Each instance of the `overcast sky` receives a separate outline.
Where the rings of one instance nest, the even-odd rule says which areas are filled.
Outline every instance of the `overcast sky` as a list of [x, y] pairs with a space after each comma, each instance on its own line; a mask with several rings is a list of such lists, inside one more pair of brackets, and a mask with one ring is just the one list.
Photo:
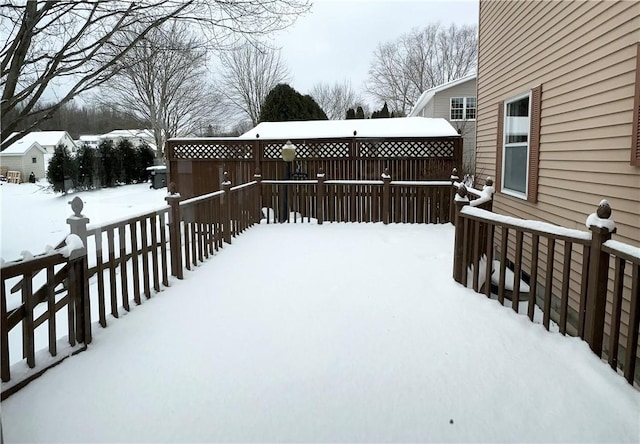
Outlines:
[[289, 68], [292, 76], [291, 85], [301, 93], [308, 94], [315, 83], [322, 82], [332, 83], [345, 79], [350, 80], [354, 88], [363, 91], [374, 50], [379, 43], [394, 40], [404, 33], [414, 28], [420, 28], [437, 21], [446, 26], [451, 23], [477, 25], [478, 19], [478, 1], [393, 0], [315, 0], [310, 13], [298, 19], [294, 25], [276, 35], [274, 39], [276, 45], [282, 48], [282, 57]]

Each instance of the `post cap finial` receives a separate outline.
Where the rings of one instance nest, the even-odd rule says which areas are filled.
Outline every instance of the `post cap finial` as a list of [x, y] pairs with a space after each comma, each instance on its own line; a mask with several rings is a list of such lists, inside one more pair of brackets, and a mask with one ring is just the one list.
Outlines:
[[493, 186], [494, 182], [491, 176], [488, 176], [485, 181], [485, 184], [488, 186]]
[[71, 206], [73, 213], [74, 211], [74, 216], [79, 217], [83, 216], [82, 215], [81, 213], [83, 209], [83, 201], [77, 196], [72, 199], [72, 200], [68, 202]]
[[318, 170], [318, 174], [324, 174], [324, 169], [321, 165]]
[[168, 185], [168, 190], [169, 194], [176, 194], [176, 183], [174, 182], [170, 182]]
[[609, 219], [611, 215], [612, 211], [612, 210], [608, 201], [603, 199], [600, 203], [598, 207], [596, 212], [597, 216], [601, 219]]
[[465, 198], [467, 196], [468, 192], [467, 188], [462, 182], [458, 188], [457, 193], [461, 198]]
[[255, 176], [259, 176], [261, 175], [261, 171], [259, 167], [256, 167], [254, 174]]

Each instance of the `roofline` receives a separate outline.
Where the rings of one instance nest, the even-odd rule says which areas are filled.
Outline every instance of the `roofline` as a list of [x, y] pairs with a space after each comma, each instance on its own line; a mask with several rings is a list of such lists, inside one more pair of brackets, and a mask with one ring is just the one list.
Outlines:
[[431, 99], [436, 93], [444, 91], [450, 88], [474, 79], [477, 79], [477, 74], [473, 73], [455, 80], [450, 81], [426, 90], [421, 94], [416, 103], [410, 112], [409, 111], [408, 117], [415, 116], [414, 111], [424, 108], [430, 101]]

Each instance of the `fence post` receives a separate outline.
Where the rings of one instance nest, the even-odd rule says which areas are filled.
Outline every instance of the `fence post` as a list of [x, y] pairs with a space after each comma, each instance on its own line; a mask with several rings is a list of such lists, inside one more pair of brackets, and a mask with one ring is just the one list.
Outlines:
[[229, 178], [228, 172], [224, 172], [222, 186], [224, 193], [222, 197], [223, 225], [223, 238], [226, 243], [231, 244], [231, 196], [230, 194], [231, 182]]
[[609, 254], [602, 251], [602, 244], [610, 239], [615, 230], [615, 225], [611, 217], [611, 209], [607, 201], [603, 200], [599, 205], [596, 213], [592, 213], [587, 219], [586, 224], [592, 233], [592, 238], [590, 250], [588, 269], [588, 279], [585, 312], [585, 339], [594, 353], [601, 357], [604, 328], [609, 262]]
[[449, 216], [451, 224], [455, 225], [455, 218], [456, 214], [454, 200], [457, 190], [454, 186], [455, 182], [459, 181], [458, 172], [457, 168], [453, 168], [450, 178], [451, 182], [450, 199], [450, 212]]
[[322, 225], [324, 220], [324, 207], [325, 185], [325, 175], [324, 170], [321, 166], [318, 171], [317, 178], [318, 182], [317, 186], [316, 201], [316, 213], [317, 220], [319, 225]]
[[381, 176], [383, 181], [382, 211], [383, 219], [383, 224], [389, 224], [390, 220], [390, 187], [391, 177], [388, 168], [385, 169]]
[[255, 200], [254, 204], [256, 209], [256, 212], [254, 216], [255, 222], [259, 224], [261, 219], [262, 213], [262, 201], [261, 203], [262, 195], [262, 176], [259, 168], [256, 168], [254, 175], [254, 179], [257, 183], [257, 190], [255, 196]]
[[453, 276], [455, 281], [466, 286], [466, 282], [462, 282], [463, 268], [465, 266], [462, 262], [463, 252], [465, 247], [464, 242], [464, 225], [461, 221], [460, 212], [464, 206], [469, 205], [469, 201], [467, 195], [467, 190], [465, 184], [460, 184], [451, 206], [455, 206], [455, 222], [455, 230], [454, 253]]
[[77, 196], [72, 200], [68, 202], [70, 204], [74, 214], [68, 218], [67, 218], [66, 222], [70, 227], [70, 233], [78, 236], [82, 241], [86, 249], [87, 245], [86, 246], [87, 239], [87, 226], [90, 220], [88, 218], [81, 214], [83, 207], [83, 203], [81, 199]]
[[179, 203], [181, 199], [180, 194], [175, 192], [175, 183], [171, 182], [168, 187], [169, 195], [165, 197], [165, 199], [171, 208], [169, 215], [169, 231], [171, 258], [171, 274], [179, 279], [183, 279], [181, 240], [181, 234], [180, 225], [181, 217]]
[[90, 220], [85, 216], [81, 214], [83, 207], [83, 201], [77, 196], [69, 202], [74, 213], [66, 221], [70, 228], [70, 233], [78, 236], [82, 241], [84, 248], [73, 252], [69, 259], [70, 275], [73, 281], [69, 285], [69, 289], [74, 293], [74, 297], [69, 299], [69, 304], [74, 304], [75, 308], [76, 341], [88, 344], [92, 341], [91, 327], [90, 304], [88, 278], [87, 247], [87, 226]]

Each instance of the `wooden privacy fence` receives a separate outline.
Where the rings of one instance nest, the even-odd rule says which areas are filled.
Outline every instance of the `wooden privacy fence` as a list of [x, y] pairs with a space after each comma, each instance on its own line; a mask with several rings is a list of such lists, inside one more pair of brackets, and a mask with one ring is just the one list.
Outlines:
[[265, 180], [314, 179], [321, 170], [334, 180], [377, 180], [381, 171], [387, 167], [390, 175], [399, 180], [408, 181], [446, 179], [451, 170], [462, 162], [462, 140], [461, 136], [436, 138], [424, 137], [414, 137], [359, 138], [355, 137], [312, 139], [291, 139], [296, 148], [296, 158], [292, 163], [284, 162], [281, 157], [281, 150], [287, 140], [246, 139], [230, 138], [172, 139], [166, 143], [166, 153], [169, 177], [167, 183], [174, 182], [176, 189], [184, 198], [201, 195], [219, 190], [225, 171], [233, 183], [246, 183], [253, 180], [254, 171], [259, 170]]
[[[606, 350], [607, 360], [613, 369], [620, 368], [629, 384], [640, 379], [636, 367], [639, 359], [638, 346], [638, 335], [640, 319], [640, 249], [612, 240], [610, 208], [603, 202], [596, 213], [587, 219], [590, 232], [565, 228], [541, 222], [524, 220], [496, 214], [473, 206], [462, 195], [455, 199], [455, 237], [453, 277], [458, 282], [490, 297], [494, 290], [500, 303], [504, 303], [505, 295], [509, 295], [513, 310], [518, 311], [523, 294], [522, 285], [528, 286], [527, 316], [532, 320], [537, 307], [543, 311], [543, 326], [548, 330], [553, 315], [560, 333], [575, 335], [585, 340], [600, 358]], [[497, 288], [492, 289], [491, 276], [497, 277]], [[506, 271], [509, 263], [512, 267], [512, 275]], [[572, 292], [578, 301], [572, 305]], [[621, 310], [628, 302], [628, 310]], [[556, 306], [552, 308], [552, 301], [557, 301]]]

